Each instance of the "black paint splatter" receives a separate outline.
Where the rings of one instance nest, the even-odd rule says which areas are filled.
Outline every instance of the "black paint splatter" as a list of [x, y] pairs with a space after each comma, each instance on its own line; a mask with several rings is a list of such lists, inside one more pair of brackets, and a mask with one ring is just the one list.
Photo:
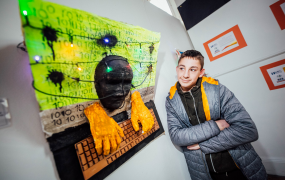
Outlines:
[[[104, 36], [99, 39], [97, 39], [97, 44], [101, 46], [106, 47], [112, 48], [116, 45], [118, 41], [117, 37], [113, 35], [108, 34]], [[108, 40], [108, 42], [105, 41]]]
[[53, 47], [53, 42], [56, 42], [58, 38], [57, 35], [58, 31], [48, 26], [46, 26], [42, 29], [43, 39], [44, 41], [46, 38], [48, 46], [51, 48], [53, 54], [53, 58], [55, 61], [55, 55]]
[[56, 70], [53, 70], [49, 71], [49, 73], [47, 77], [47, 79], [51, 80], [55, 85], [56, 87], [58, 83], [60, 86], [59, 90], [60, 90], [61, 93], [62, 91], [62, 81], [64, 80], [64, 76], [63, 73]]
[[153, 43], [151, 46], [149, 46], [150, 53], [151, 55], [154, 49], [154, 45]]

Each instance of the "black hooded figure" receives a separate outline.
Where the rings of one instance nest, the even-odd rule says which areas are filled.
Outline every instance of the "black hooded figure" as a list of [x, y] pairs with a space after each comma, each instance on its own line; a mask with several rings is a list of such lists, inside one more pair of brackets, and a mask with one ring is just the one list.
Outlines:
[[[108, 110], [112, 111], [121, 107], [126, 97], [129, 93], [132, 85], [131, 85], [133, 77], [133, 72], [126, 58], [119, 56], [111, 55], [107, 56], [100, 61], [95, 70], [95, 88], [99, 98], [105, 98], [100, 100], [103, 106]], [[109, 95], [111, 97], [105, 97]]]

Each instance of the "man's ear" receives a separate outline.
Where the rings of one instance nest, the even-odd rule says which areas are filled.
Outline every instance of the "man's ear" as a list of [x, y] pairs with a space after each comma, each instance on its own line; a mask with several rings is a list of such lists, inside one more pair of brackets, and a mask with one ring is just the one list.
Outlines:
[[200, 73], [199, 77], [203, 77], [205, 73], [205, 69], [202, 69], [200, 72]]

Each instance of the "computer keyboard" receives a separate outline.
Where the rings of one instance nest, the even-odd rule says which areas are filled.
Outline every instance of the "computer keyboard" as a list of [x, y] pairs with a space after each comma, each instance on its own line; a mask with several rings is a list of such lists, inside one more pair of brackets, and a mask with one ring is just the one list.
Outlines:
[[153, 109], [149, 109], [154, 119], [154, 125], [151, 130], [147, 134], [142, 134], [142, 129], [141, 124], [138, 132], [134, 131], [132, 124], [130, 119], [126, 120], [117, 124], [122, 128], [125, 137], [121, 138], [122, 141], [118, 150], [106, 156], [102, 155], [98, 156], [97, 151], [96, 153], [93, 137], [91, 136], [75, 144], [76, 151], [82, 171], [85, 180], [87, 180], [107, 166], [113, 162], [118, 158], [135, 146], [160, 128], [155, 116]]

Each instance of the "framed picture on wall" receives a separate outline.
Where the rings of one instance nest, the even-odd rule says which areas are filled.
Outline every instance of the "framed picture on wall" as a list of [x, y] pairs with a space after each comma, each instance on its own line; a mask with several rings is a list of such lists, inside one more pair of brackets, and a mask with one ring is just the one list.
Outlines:
[[263, 75], [270, 90], [276, 90], [274, 89], [284, 88], [285, 86], [285, 59], [283, 59], [283, 60], [272, 63], [261, 67], [260, 68]]
[[278, 23], [282, 31], [283, 30], [285, 29], [285, 0], [280, 0], [275, 3], [271, 5], [270, 4], [270, 8], [276, 19], [276, 20]]
[[226, 55], [238, 50], [242, 48], [247, 46], [247, 44], [242, 34], [238, 25], [237, 25], [233, 27], [224, 32], [208, 41], [203, 44], [206, 51], [211, 62]]

